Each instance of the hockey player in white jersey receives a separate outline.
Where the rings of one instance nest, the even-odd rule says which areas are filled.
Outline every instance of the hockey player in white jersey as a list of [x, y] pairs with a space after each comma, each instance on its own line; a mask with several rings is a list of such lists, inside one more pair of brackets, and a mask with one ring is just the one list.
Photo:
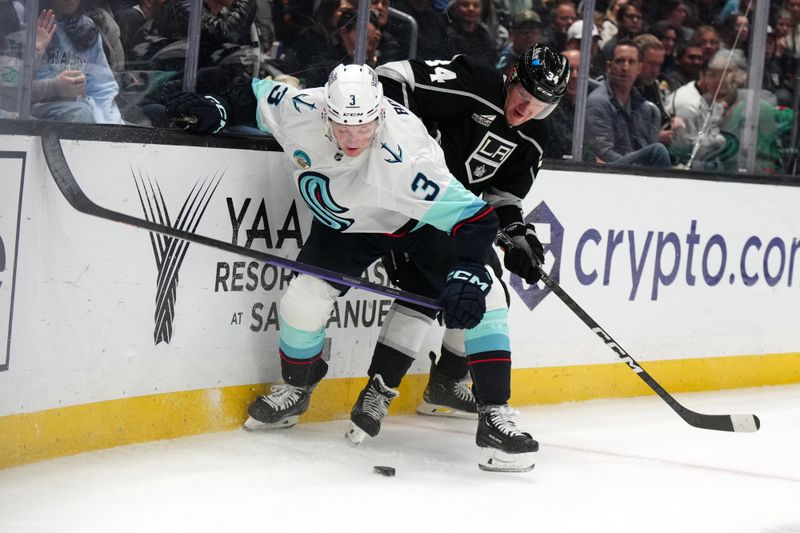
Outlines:
[[[275, 136], [296, 167], [292, 178], [315, 216], [311, 231], [298, 256], [298, 261], [357, 277], [376, 260], [391, 251], [407, 253], [440, 297], [447, 327], [462, 328], [475, 354], [499, 346], [509, 349], [505, 292], [485, 265], [498, 225], [493, 209], [461, 185], [448, 171], [441, 148], [429, 137], [422, 122], [402, 106], [386, 99], [376, 74], [366, 65], [337, 66], [324, 88], [300, 90], [271, 80], [253, 81], [259, 127]], [[336, 299], [348, 289], [302, 273], [291, 281], [279, 305], [281, 370], [285, 383], [273, 387], [270, 394], [258, 397], [248, 408], [247, 429], [291, 427], [307, 409], [313, 390], [328, 370], [322, 356], [324, 329]], [[497, 409], [478, 430], [476, 440], [482, 451], [479, 467], [491, 470], [525, 471], [533, 467], [532, 453], [538, 449], [538, 443]], [[167, 111], [175, 116], [212, 114], [231, 116], [223, 97], [206, 98], [184, 95]], [[374, 409], [383, 409], [396, 392], [382, 385], [380, 375], [372, 381], [385, 392], [372, 398]], [[498, 389], [492, 382], [499, 377], [487, 367], [488, 372], [474, 372], [475, 384], [483, 390]], [[497, 398], [498, 407], [508, 398]]]
[[[533, 285], [539, 280], [539, 267], [544, 261], [544, 251], [532, 225], [523, 219], [522, 200], [528, 193], [541, 163], [546, 132], [543, 121], [558, 104], [569, 82], [569, 66], [566, 58], [552, 47], [535, 43], [523, 53], [511, 73], [505, 78], [467, 56], [457, 56], [451, 60], [394, 62], [379, 66], [377, 71], [387, 94], [436, 127], [449, 169], [466, 188], [485, 199], [495, 208], [503, 234], [504, 262], [506, 269]], [[465, 330], [447, 328], [437, 362], [433, 353], [430, 377], [417, 410], [419, 414], [487, 419], [485, 403], [493, 405], [510, 396], [510, 391], [499, 391], [497, 387], [508, 386], [509, 380], [498, 375], [511, 372], [510, 352], [498, 345], [496, 349], [470, 354], [465, 348]], [[368, 371], [371, 380], [356, 401], [350, 414], [353, 425], [373, 438], [378, 435], [386, 410], [371, 409], [371, 398], [382, 390], [374, 385], [376, 375], [380, 375], [384, 383], [396, 389], [416, 357], [436, 315], [429, 310], [416, 304], [395, 300], [384, 320]], [[402, 289], [431, 297], [438, 294], [417, 271], [412, 259], [405, 254], [392, 253], [382, 259], [390, 279]], [[473, 371], [485, 367], [497, 374], [492, 390], [470, 389], [464, 380], [470, 367]], [[487, 408], [491, 412], [511, 412], [503, 406]], [[493, 264], [499, 277], [499, 259], [493, 255]], [[494, 399], [488, 403], [481, 396]]]

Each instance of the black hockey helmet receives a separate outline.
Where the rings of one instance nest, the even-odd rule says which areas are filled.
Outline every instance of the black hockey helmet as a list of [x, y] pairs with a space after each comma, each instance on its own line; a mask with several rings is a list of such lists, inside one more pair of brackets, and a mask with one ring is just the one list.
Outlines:
[[547, 109], [534, 118], [541, 119], [550, 114], [565, 93], [569, 78], [570, 67], [567, 58], [552, 47], [536, 43], [527, 49], [519, 58], [516, 65], [512, 69], [506, 81], [506, 87], [518, 80], [530, 94], [541, 101], [550, 104]]

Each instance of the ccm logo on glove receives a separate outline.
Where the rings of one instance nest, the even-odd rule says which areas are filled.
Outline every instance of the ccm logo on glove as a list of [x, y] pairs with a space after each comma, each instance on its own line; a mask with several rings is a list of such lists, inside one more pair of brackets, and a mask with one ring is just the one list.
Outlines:
[[483, 281], [476, 275], [470, 272], [463, 270], [457, 270], [449, 272], [447, 280], [455, 279], [476, 285], [484, 292], [488, 292], [488, 291], [492, 283]]
[[472, 329], [480, 323], [486, 310], [485, 297], [491, 288], [492, 280], [486, 269], [483, 265], [457, 267], [448, 274], [446, 283], [441, 298], [445, 324], [448, 328], [461, 329]]

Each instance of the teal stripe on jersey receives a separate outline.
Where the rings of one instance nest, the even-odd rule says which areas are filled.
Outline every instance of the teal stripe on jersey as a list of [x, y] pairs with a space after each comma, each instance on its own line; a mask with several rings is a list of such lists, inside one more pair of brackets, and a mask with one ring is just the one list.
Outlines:
[[443, 196], [433, 204], [420, 220], [420, 222], [429, 224], [443, 231], [448, 232], [461, 221], [470, 218], [486, 206], [485, 202], [470, 192], [459, 182], [451, 176], [450, 182]]
[[[257, 101], [267, 97], [272, 89], [276, 82], [269, 79], [256, 79], [254, 78], [251, 83], [252, 89]], [[259, 114], [256, 112], [257, 127], [263, 131], [271, 133], [269, 129], [262, 122]]]
[[467, 355], [473, 355], [479, 353], [491, 351], [503, 351], [510, 352], [510, 344], [507, 318], [508, 314], [507, 308], [501, 308], [487, 311], [478, 326], [465, 332], [465, 350]]
[[280, 335], [279, 345], [282, 352], [287, 356], [293, 359], [309, 359], [317, 355], [322, 352], [324, 341], [324, 328], [320, 328], [315, 331], [308, 331], [295, 328], [288, 324], [279, 313]]

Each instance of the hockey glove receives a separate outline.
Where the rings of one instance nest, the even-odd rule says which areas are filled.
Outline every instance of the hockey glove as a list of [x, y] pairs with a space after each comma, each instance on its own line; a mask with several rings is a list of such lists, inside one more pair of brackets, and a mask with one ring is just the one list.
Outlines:
[[537, 236], [533, 225], [516, 222], [507, 226], [502, 232], [508, 238], [500, 240], [500, 246], [505, 249], [504, 264], [506, 269], [522, 278], [529, 284], [534, 284], [542, 278], [538, 267], [544, 264], [543, 247]]
[[484, 316], [486, 309], [485, 298], [491, 287], [492, 280], [485, 267], [472, 265], [473, 266], [459, 266], [455, 268], [448, 274], [447, 279], [441, 298], [445, 324], [448, 328], [457, 329], [471, 329], [478, 325]]
[[204, 96], [188, 92], [182, 92], [173, 97], [168, 101], [166, 109], [167, 115], [176, 121], [184, 129], [199, 134], [217, 133], [224, 128], [231, 114], [228, 104], [222, 99], [208, 95]]

